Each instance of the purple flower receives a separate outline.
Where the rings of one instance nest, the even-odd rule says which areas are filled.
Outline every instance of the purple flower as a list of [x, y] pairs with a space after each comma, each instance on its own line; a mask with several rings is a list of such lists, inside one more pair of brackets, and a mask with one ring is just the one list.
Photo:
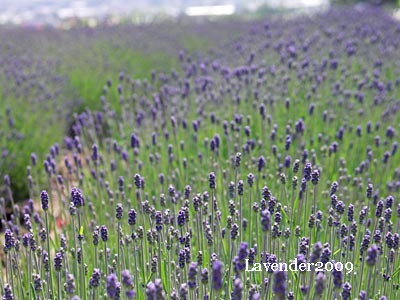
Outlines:
[[63, 256], [61, 252], [57, 252], [54, 258], [54, 269], [59, 272], [62, 268]]
[[71, 295], [75, 293], [75, 283], [74, 276], [72, 274], [68, 274], [66, 279], [66, 283], [64, 284], [64, 288], [67, 294]]
[[343, 286], [342, 295], [342, 299], [345, 300], [346, 300], [350, 299], [351, 295], [351, 291], [352, 287], [351, 287], [350, 283], [346, 282]]
[[10, 285], [8, 283], [4, 285], [4, 290], [2, 298], [2, 300], [13, 300], [14, 298], [14, 296]]
[[49, 258], [48, 254], [45, 250], [42, 252], [42, 256], [41, 258], [43, 265], [45, 271], [48, 272], [50, 267], [49, 262]]
[[47, 211], [49, 207], [49, 199], [47, 191], [43, 190], [40, 195], [42, 208], [45, 211]]
[[160, 211], [156, 211], [155, 213], [156, 229], [157, 231], [161, 231], [163, 227], [162, 225], [163, 223], [163, 219], [162, 212]]
[[239, 180], [238, 183], [238, 188], [237, 186], [238, 194], [238, 195], [243, 196], [244, 190], [244, 184], [243, 180]]
[[293, 173], [297, 173], [299, 169], [300, 165], [300, 160], [296, 159], [293, 164], [293, 168], [291, 169], [293, 169]]
[[153, 282], [151, 282], [147, 284], [146, 289], [146, 300], [164, 300], [165, 298], [165, 294], [163, 290], [162, 283], [160, 279], [157, 279]]
[[138, 137], [137, 138], [136, 134], [133, 133], [131, 136], [131, 147], [134, 148], [139, 148], [140, 146], [140, 141]]
[[97, 163], [98, 159], [99, 159], [98, 150], [98, 146], [95, 144], [93, 144], [92, 149], [92, 153], [91, 157], [94, 162]]
[[265, 116], [265, 114], [266, 112], [264, 103], [261, 103], [259, 107], [259, 112], [263, 119], [265, 119], [266, 114]]
[[128, 153], [126, 151], [122, 151], [121, 156], [122, 160], [127, 161], [128, 161]]
[[236, 239], [239, 233], [239, 226], [235, 223], [234, 225], [233, 223], [230, 233], [231, 235], [231, 239], [234, 240]]
[[31, 156], [31, 162], [33, 166], [36, 166], [37, 164], [37, 157], [35, 153], [32, 153]]
[[332, 272], [333, 278], [333, 283], [335, 288], [341, 288], [342, 286], [342, 281], [343, 275], [342, 271], [338, 270], [340, 268], [336, 266], [336, 263], [335, 265]]
[[182, 227], [185, 223], [186, 219], [186, 215], [184, 210], [181, 210], [178, 212], [177, 219], [178, 226]]
[[186, 254], [185, 250], [181, 249], [179, 252], [178, 257], [178, 264], [181, 269], [183, 269], [184, 268], [186, 259], [185, 258]]
[[217, 291], [221, 289], [223, 284], [223, 265], [219, 260], [215, 260], [212, 266], [212, 288]]
[[11, 184], [9, 175], [5, 175], [4, 178], [4, 185], [10, 187]]
[[247, 177], [247, 181], [250, 187], [252, 187], [254, 182], [255, 176], [251, 173], [249, 173]]
[[398, 148], [398, 142], [394, 141], [396, 142], [393, 142], [392, 147], [391, 154], [393, 157], [396, 153]]
[[188, 300], [187, 299], [188, 292], [187, 285], [188, 284], [185, 283], [181, 284], [181, 285], [179, 289], [179, 295], [180, 299], [184, 300]]
[[367, 186], [366, 193], [366, 197], [368, 198], [372, 198], [373, 186], [372, 184], [368, 184]]
[[319, 181], [320, 174], [318, 170], [316, 169], [312, 171], [311, 176], [311, 180], [313, 185], [317, 185]]
[[235, 168], [236, 168], [240, 167], [242, 154], [239, 152], [237, 152], [234, 159], [234, 164]]
[[120, 294], [121, 288], [120, 281], [119, 283], [116, 274], [112, 273], [106, 279], [106, 285], [107, 295], [109, 298], [110, 299], [120, 299]]
[[209, 175], [209, 185], [210, 189], [215, 189], [216, 187], [216, 177], [214, 172], [211, 172]]
[[335, 181], [334, 181], [331, 186], [330, 191], [330, 196], [331, 196], [337, 192], [338, 187], [338, 183]]
[[291, 136], [289, 135], [287, 135], [286, 138], [285, 146], [285, 150], [288, 151], [292, 142]]
[[285, 158], [284, 163], [285, 168], [289, 168], [291, 164], [291, 158], [288, 154]]
[[323, 248], [321, 242], [318, 241], [318, 242], [314, 244], [313, 250], [310, 256], [310, 261], [311, 263], [315, 263], [315, 262], [319, 261], [322, 253]]
[[134, 176], [134, 182], [136, 186], [137, 189], [140, 189], [142, 185], [141, 183], [142, 179], [142, 176], [140, 174], [136, 173]]
[[365, 291], [361, 290], [363, 291], [360, 291], [359, 295], [360, 299], [361, 300], [366, 300], [367, 299], [367, 295]]
[[173, 185], [169, 185], [168, 188], [168, 192], [170, 196], [171, 197], [175, 197], [175, 189]]
[[47, 233], [45, 228], [42, 228], [39, 233], [40, 240], [43, 242], [46, 241]]
[[305, 181], [310, 181], [311, 179], [312, 168], [311, 163], [306, 163], [303, 171], [304, 173], [304, 178], [307, 180]]
[[231, 296], [231, 300], [241, 300], [243, 295], [243, 287], [244, 287], [241, 279], [239, 278], [241, 277], [237, 277], [234, 281], [233, 284], [233, 288]]
[[89, 287], [92, 288], [96, 288], [100, 285], [101, 273], [100, 269], [96, 269], [96, 267], [93, 271], [92, 276], [90, 278], [89, 283]]
[[42, 281], [40, 275], [36, 274], [33, 277], [33, 282], [34, 290], [37, 291], [37, 292], [42, 290]]
[[286, 297], [286, 289], [287, 285], [286, 278], [286, 272], [282, 271], [276, 271], [278, 272], [274, 272], [274, 281], [272, 287], [273, 292], [275, 295], [276, 299], [284, 300]]
[[185, 199], [189, 199], [191, 191], [192, 190], [190, 185], [186, 185], [184, 192], [185, 198]]
[[248, 245], [246, 242], [241, 242], [239, 247], [237, 256], [234, 258], [235, 266], [235, 271], [238, 272], [242, 271], [245, 269], [246, 263], [245, 261], [249, 254]]
[[265, 165], [266, 165], [266, 161], [264, 157], [262, 156], [260, 156], [258, 160], [258, 172], [261, 172]]
[[116, 217], [119, 221], [122, 217], [123, 211], [123, 207], [121, 203], [118, 203], [116, 207]]
[[387, 223], [389, 223], [392, 215], [392, 210], [391, 208], [387, 208], [386, 210], [385, 208], [384, 214], [384, 218]]
[[377, 262], [378, 255], [379, 251], [377, 246], [374, 244], [369, 248], [367, 252], [367, 256], [366, 261], [367, 265], [372, 266], [376, 264]]
[[108, 238], [108, 230], [106, 226], [104, 225], [102, 225], [100, 229], [100, 234], [103, 241], [103, 242], [107, 242]]
[[261, 213], [261, 220], [262, 230], [264, 231], [268, 231], [270, 230], [271, 222], [271, 216], [269, 211], [265, 209]]
[[125, 293], [126, 297], [129, 299], [134, 299], [136, 294], [134, 290], [135, 289], [129, 289], [131, 290], [127, 290]]
[[379, 200], [381, 201], [378, 201], [376, 208], [375, 215], [378, 219], [379, 218], [382, 216], [382, 212], [384, 207], [384, 203], [383, 200]]
[[124, 270], [121, 272], [122, 284], [126, 287], [133, 287], [133, 280], [131, 275], [129, 271], [130, 270]]
[[323, 293], [325, 288], [325, 283], [326, 277], [324, 273], [323, 272], [319, 272], [316, 276], [315, 281], [315, 295], [318, 296], [322, 296]]
[[136, 224], [136, 218], [137, 214], [135, 210], [133, 209], [131, 209], [128, 213], [128, 224], [132, 226]]
[[119, 176], [118, 180], [119, 190], [121, 192], [125, 191], [124, 190], [124, 178], [123, 176]]
[[84, 198], [82, 193], [81, 190], [75, 187], [72, 187], [71, 192], [71, 201], [77, 209], [78, 208], [84, 205]]
[[5, 248], [8, 250], [12, 249], [15, 245], [15, 240], [12, 231], [10, 229], [6, 229], [5, 232]]
[[335, 208], [338, 214], [340, 214], [340, 215], [344, 213], [345, 209], [345, 205], [342, 201], [338, 201], [336, 204]]
[[205, 268], [201, 270], [201, 281], [203, 284], [207, 284], [208, 282], [208, 275], [209, 273], [207, 268]]
[[33, 234], [31, 233], [29, 233], [29, 244], [32, 251], [36, 251], [37, 247], [36, 241]]
[[188, 280], [187, 284], [190, 289], [194, 289], [196, 286], [197, 268], [198, 264], [195, 262], [191, 262], [193, 263], [190, 263], [188, 271]]
[[330, 261], [331, 254], [331, 250], [330, 249], [329, 244], [324, 244], [324, 248], [321, 255], [321, 261], [324, 265], [325, 264]]
[[93, 236], [92, 234], [93, 240], [93, 244], [96, 248], [97, 247], [99, 240], [99, 234], [98, 227], [96, 227], [96, 228], [93, 232]]

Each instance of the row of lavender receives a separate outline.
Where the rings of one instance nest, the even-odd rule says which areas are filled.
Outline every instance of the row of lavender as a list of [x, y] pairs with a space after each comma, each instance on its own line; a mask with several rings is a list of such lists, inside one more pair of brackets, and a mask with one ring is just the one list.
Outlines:
[[[245, 35], [205, 56], [194, 57], [183, 51], [179, 52], [180, 69], [151, 74], [151, 80], [136, 80], [123, 73], [104, 85], [101, 100], [102, 110], [75, 115], [74, 136], [65, 138], [63, 146], [54, 145], [42, 164], [32, 153], [28, 177], [31, 199], [24, 207], [13, 206], [13, 218], [7, 223], [3, 215], [5, 270], [0, 282], [4, 299], [265, 299], [353, 299], [397, 299], [399, 286], [399, 198], [400, 176], [397, 135], [399, 120], [399, 58], [400, 26], [386, 13], [372, 9], [359, 10], [332, 10], [319, 16], [256, 23]], [[289, 262], [294, 259], [300, 263], [321, 263], [325, 272], [316, 270], [293, 272], [266, 270], [258, 263]], [[42, 178], [49, 183], [45, 191], [39, 183]], [[10, 178], [6, 175], [5, 184], [10, 188]]]
[[[12, 184], [13, 194], [17, 202], [29, 197], [28, 186], [25, 179], [26, 167], [29, 163], [29, 157], [26, 153], [37, 152], [40, 160], [44, 159], [45, 153], [56, 139], [52, 137], [68, 135], [73, 113], [81, 113], [87, 107], [98, 110], [101, 106], [99, 100], [102, 89], [98, 82], [104, 82], [122, 70], [129, 71], [131, 75], [143, 78], [149, 78], [151, 69], [166, 70], [178, 64], [176, 54], [179, 49], [190, 49], [198, 51], [208, 49], [211, 45], [234, 38], [226, 33], [231, 31], [229, 22], [219, 22], [196, 24], [183, 21], [179, 27], [174, 22], [158, 24], [136, 25], [128, 24], [111, 27], [100, 26], [94, 29], [82, 27], [65, 31], [48, 28], [14, 28], [0, 27], [0, 95], [1, 99], [0, 120], [0, 143], [1, 147], [0, 176], [9, 175], [13, 178]], [[242, 32], [252, 24], [247, 22], [235, 23], [235, 31]], [[1, 183], [0, 195], [8, 198]], [[203, 33], [207, 31], [211, 32], [206, 37]]]

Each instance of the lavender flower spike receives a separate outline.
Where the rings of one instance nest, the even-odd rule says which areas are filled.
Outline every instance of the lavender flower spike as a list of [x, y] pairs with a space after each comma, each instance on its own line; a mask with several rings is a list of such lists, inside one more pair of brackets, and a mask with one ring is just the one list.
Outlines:
[[221, 289], [223, 284], [223, 265], [220, 260], [215, 260], [212, 266], [212, 288], [217, 291]]

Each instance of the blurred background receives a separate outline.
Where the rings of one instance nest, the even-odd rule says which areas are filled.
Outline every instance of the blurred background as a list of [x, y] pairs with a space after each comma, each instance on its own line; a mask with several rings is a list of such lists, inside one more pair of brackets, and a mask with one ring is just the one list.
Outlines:
[[0, 0], [0, 24], [9, 24], [27, 26], [48, 26], [68, 28], [83, 20], [90, 26], [95, 26], [100, 23], [114, 24], [122, 22], [130, 22], [139, 23], [150, 22], [162, 18], [174, 18], [186, 16], [203, 16], [222, 15], [243, 14], [256, 15], [269, 13], [296, 12], [312, 11], [326, 9], [329, 5], [340, 4], [338, 5], [358, 3], [360, 6], [366, 3], [378, 5], [386, 4], [398, 8], [400, 0], [378, 0], [360, 1], [338, 0], [214, 0], [133, 0], [129, 1], [123, 0], [82, 0], [78, 1], [62, 0]]

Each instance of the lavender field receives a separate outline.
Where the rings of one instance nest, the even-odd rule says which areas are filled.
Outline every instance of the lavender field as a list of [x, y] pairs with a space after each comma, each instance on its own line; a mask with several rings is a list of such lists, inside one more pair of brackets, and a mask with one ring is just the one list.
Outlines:
[[[0, 137], [2, 156], [0, 164], [1, 271], [0, 284], [2, 299], [155, 299], [400, 299], [400, 157], [398, 151], [398, 136], [400, 129], [400, 24], [388, 11], [374, 7], [334, 8], [312, 16], [274, 17], [253, 20], [227, 19], [197, 23], [190, 22], [89, 28], [76, 28], [69, 31], [0, 28]], [[292, 263], [296, 270], [272, 268]]]

